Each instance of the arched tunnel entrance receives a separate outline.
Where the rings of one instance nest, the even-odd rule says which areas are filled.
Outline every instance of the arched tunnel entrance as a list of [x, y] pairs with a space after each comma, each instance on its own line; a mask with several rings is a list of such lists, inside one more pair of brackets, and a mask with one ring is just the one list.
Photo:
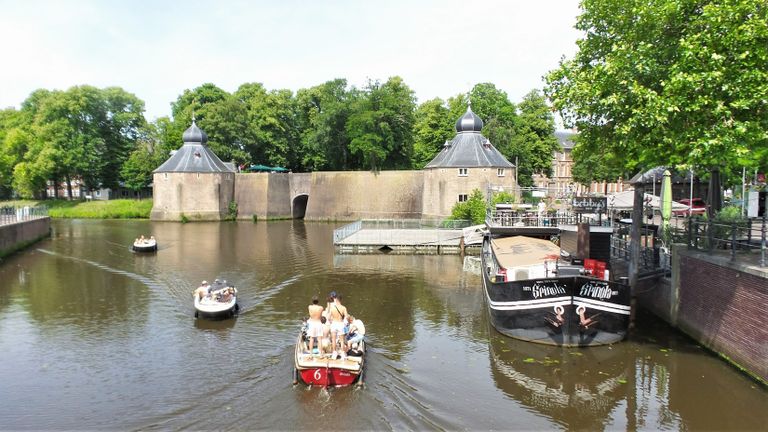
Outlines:
[[308, 200], [308, 194], [297, 195], [293, 200], [292, 205], [292, 219], [304, 219], [306, 213], [306, 209]]

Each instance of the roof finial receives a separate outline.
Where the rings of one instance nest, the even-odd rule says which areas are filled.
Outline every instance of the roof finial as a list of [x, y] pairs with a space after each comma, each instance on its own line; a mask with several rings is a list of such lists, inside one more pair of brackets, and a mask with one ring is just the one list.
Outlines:
[[195, 118], [194, 107], [192, 110], [192, 123], [195, 124], [195, 120], [196, 120]]

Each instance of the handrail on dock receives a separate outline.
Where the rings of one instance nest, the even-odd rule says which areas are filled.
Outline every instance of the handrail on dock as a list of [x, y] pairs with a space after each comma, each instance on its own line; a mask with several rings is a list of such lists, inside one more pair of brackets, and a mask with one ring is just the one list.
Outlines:
[[400, 229], [406, 229], [415, 230], [422, 229], [455, 230], [471, 226], [473, 222], [465, 220], [425, 219], [362, 219], [343, 226], [334, 230], [333, 240], [336, 245], [348, 237], [363, 229], [381, 230]]
[[2, 206], [0, 209], [0, 225], [6, 225], [31, 220], [48, 217], [48, 208], [43, 206], [34, 207], [30, 206]]

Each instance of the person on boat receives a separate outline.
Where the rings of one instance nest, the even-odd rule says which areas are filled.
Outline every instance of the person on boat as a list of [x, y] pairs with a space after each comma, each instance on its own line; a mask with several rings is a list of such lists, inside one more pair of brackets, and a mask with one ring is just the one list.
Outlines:
[[146, 239], [145, 239], [144, 235], [141, 235], [139, 239], [140, 243], [142, 244], [146, 243]]
[[[334, 296], [334, 303], [330, 304], [329, 314], [331, 318], [331, 331], [332, 345], [334, 350], [332, 354], [332, 358], [336, 358], [336, 351], [337, 347], [340, 347], [342, 360], [346, 358], [346, 353], [344, 349], [346, 347], [345, 332], [345, 322], [347, 313], [347, 309], [342, 303], [342, 296], [338, 294]], [[336, 294], [334, 291], [332, 294]]]
[[156, 241], [154, 237], [155, 236], [150, 236], [149, 242], [150, 240], [150, 242], [154, 242]]
[[313, 354], [314, 343], [317, 338], [318, 341], [318, 349], [320, 346], [320, 339], [322, 336], [322, 324], [321, 319], [323, 311], [323, 307], [318, 304], [319, 300], [317, 296], [313, 296], [312, 303], [308, 307], [309, 314], [307, 335], [309, 339], [309, 351], [310, 355]]
[[234, 296], [235, 292], [235, 288], [233, 287], [229, 287], [225, 289], [224, 289], [219, 300], [220, 301], [225, 303], [231, 301]]
[[364, 340], [365, 331], [365, 327], [363, 323], [360, 319], [356, 319], [354, 316], [350, 315], [346, 318], [349, 324], [349, 327], [346, 350], [348, 351], [351, 350], [353, 345], [358, 343]]
[[203, 280], [200, 286], [194, 291], [193, 296], [198, 296], [199, 300], [201, 300], [210, 293], [210, 286], [209, 286], [207, 281]]
[[322, 328], [322, 338], [320, 344], [320, 350], [319, 350], [322, 355], [328, 354], [332, 351], [331, 348], [331, 337], [330, 324], [325, 316], [321, 316]]

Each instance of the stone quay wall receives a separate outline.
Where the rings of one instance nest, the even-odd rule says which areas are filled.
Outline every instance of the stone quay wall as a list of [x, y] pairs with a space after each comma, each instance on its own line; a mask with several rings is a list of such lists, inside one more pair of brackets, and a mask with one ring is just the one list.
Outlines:
[[346, 221], [377, 218], [422, 218], [423, 171], [384, 171], [376, 173], [365, 171], [340, 172], [288, 173], [241, 173], [236, 175], [234, 198], [238, 205], [238, 219], [289, 218], [294, 217], [295, 206], [300, 206], [305, 220], [323, 220]]
[[150, 215], [150, 220], [180, 221], [184, 218], [192, 221], [221, 220], [227, 217], [229, 204], [233, 199], [235, 173], [154, 173], [153, 178], [154, 187], [153, 196], [153, 208]]
[[0, 257], [3, 257], [23, 248], [37, 241], [50, 235], [50, 217], [41, 217], [41, 218], [18, 222], [4, 225], [0, 225]]
[[731, 261], [728, 257], [687, 250], [686, 245], [674, 245], [671, 278], [664, 278], [651, 285], [638, 289], [637, 299], [639, 304], [656, 314], [763, 383], [768, 383], [768, 270]]

